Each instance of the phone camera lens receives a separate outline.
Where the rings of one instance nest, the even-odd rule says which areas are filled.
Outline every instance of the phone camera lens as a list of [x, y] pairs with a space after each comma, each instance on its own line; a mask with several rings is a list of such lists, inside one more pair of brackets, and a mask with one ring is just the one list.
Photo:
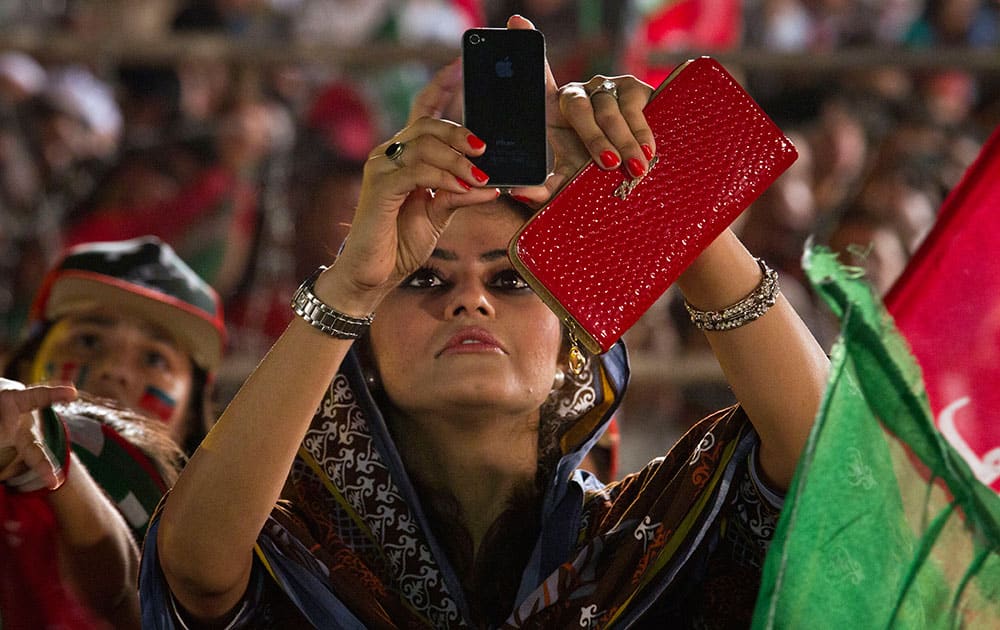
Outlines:
[[472, 34], [469, 38], [469, 42], [474, 45], [478, 44], [484, 41], [484, 40], [480, 35], [476, 34]]

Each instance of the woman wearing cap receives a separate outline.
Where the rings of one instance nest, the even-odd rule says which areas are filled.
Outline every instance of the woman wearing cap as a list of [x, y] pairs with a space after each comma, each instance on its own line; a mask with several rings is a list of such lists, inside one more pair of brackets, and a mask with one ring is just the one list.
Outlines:
[[[771, 307], [759, 302], [730, 331], [706, 333], [741, 404], [698, 423], [664, 458], [608, 487], [575, 468], [588, 448], [598, 439], [623, 394], [629, 370], [623, 346], [587, 360], [578, 374], [566, 369], [567, 349], [560, 322], [515, 272], [506, 255], [507, 244], [524, 219], [524, 209], [488, 188], [488, 177], [469, 162], [484, 145], [463, 126], [436, 119], [461, 83], [457, 65], [444, 69], [418, 99], [409, 126], [371, 152], [350, 236], [331, 267], [306, 280], [295, 297], [296, 317], [236, 396], [177, 481], [147, 537], [140, 581], [144, 624], [151, 628], [180, 627], [189, 621], [240, 627], [479, 627], [690, 627], [737, 627], [750, 619], [762, 560], [781, 501], [823, 393], [827, 357], [757, 262], [729, 231], [716, 239], [684, 273], [678, 283], [690, 304], [719, 311], [761, 288], [776, 299]], [[556, 167], [546, 186], [515, 191], [540, 203], [587, 160], [641, 175], [657, 151], [641, 111], [652, 89], [631, 77], [617, 78], [617, 96], [595, 90], [602, 78], [557, 89], [549, 75], [549, 135]], [[514, 16], [507, 26], [530, 29], [528, 21]]]
[[33, 304], [28, 338], [11, 354], [4, 376], [26, 382], [70, 382], [80, 389], [160, 418], [170, 429], [171, 436], [189, 452], [194, 450], [212, 422], [209, 387], [222, 356], [226, 334], [217, 293], [192, 271], [169, 246], [153, 236], [129, 240], [84, 244], [70, 249], [45, 278]]
[[0, 609], [4, 627], [98, 627], [102, 619], [115, 627], [139, 627], [136, 589], [137, 549], [155, 506], [174, 479], [183, 455], [178, 445], [188, 443], [193, 450], [209, 424], [208, 402], [210, 378], [221, 358], [224, 332], [217, 295], [160, 240], [150, 237], [128, 241], [85, 244], [71, 249], [47, 276], [33, 306], [31, 331], [6, 366], [6, 389], [20, 388], [20, 382], [68, 384], [98, 398], [56, 407], [54, 413], [25, 415], [27, 411], [76, 396], [72, 386], [34, 387], [26, 392], [2, 391], [0, 443], [10, 460], [0, 462], [0, 496], [7, 524], [16, 524], [28, 543], [9, 544], [1, 550], [9, 554]]

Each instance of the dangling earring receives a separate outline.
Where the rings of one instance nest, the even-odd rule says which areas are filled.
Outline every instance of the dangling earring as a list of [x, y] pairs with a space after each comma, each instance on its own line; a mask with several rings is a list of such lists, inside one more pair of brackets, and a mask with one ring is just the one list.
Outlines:
[[561, 389], [565, 382], [566, 376], [564, 371], [558, 368], [555, 373], [552, 388], [553, 391], [557, 391]]

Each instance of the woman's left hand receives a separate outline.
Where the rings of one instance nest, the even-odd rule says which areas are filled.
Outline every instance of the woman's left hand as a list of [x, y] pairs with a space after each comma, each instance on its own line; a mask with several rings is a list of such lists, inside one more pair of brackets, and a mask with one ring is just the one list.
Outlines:
[[[554, 161], [553, 171], [542, 186], [513, 188], [512, 194], [540, 205], [547, 201], [590, 159], [605, 170], [624, 168], [630, 177], [639, 177], [648, 170], [650, 160], [656, 153], [655, 140], [642, 111], [653, 91], [652, 87], [632, 76], [605, 77], [598, 75], [586, 82], [574, 82], [559, 88], [546, 62], [546, 120], [548, 140], [552, 148]], [[520, 16], [511, 16], [506, 27], [513, 29], [534, 29], [531, 22]], [[614, 83], [617, 96], [600, 88], [606, 80]]]
[[[631, 177], [640, 177], [648, 170], [649, 162], [655, 154], [656, 147], [652, 132], [647, 123], [643, 111], [653, 89], [633, 76], [606, 77], [598, 75], [584, 83], [570, 83], [559, 89], [557, 114], [549, 117], [548, 134], [555, 156], [554, 182], [546, 182], [552, 194], [578, 171], [588, 159], [593, 159], [598, 166], [606, 170], [624, 168]], [[601, 87], [607, 82], [613, 83], [613, 92]]]

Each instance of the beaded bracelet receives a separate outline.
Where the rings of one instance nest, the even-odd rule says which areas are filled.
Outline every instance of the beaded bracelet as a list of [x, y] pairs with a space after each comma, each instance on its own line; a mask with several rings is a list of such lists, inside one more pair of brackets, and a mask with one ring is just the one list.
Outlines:
[[762, 259], [754, 258], [762, 271], [762, 277], [760, 282], [754, 290], [736, 303], [717, 311], [703, 311], [695, 308], [685, 300], [684, 304], [692, 322], [698, 329], [712, 331], [723, 331], [735, 329], [755, 320], [765, 314], [775, 303], [779, 292], [778, 275]]

